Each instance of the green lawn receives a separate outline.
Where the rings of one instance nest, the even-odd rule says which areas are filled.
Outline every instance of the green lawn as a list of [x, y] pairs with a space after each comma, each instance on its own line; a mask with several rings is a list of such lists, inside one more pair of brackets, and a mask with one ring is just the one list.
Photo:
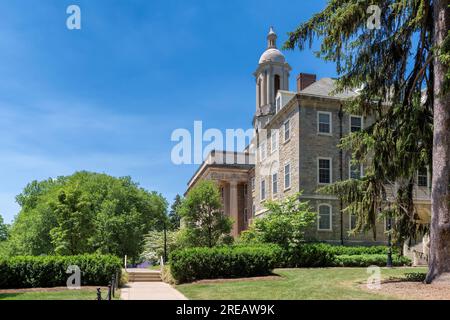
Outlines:
[[[0, 293], [0, 300], [96, 300], [96, 289], [91, 289], [69, 290], [53, 291], [31, 292], [9, 293]], [[116, 291], [115, 295], [115, 299], [119, 299], [120, 291]], [[102, 297], [105, 298], [106, 296], [106, 290], [102, 288]]]
[[[375, 290], [371, 292], [359, 287], [367, 282], [369, 275], [366, 268], [316, 268], [314, 269], [276, 269], [274, 273], [280, 275], [280, 279], [266, 280], [246, 280], [234, 282], [183, 284], [175, 287], [189, 299], [274, 299], [278, 300], [313, 299], [393, 299]], [[392, 277], [401, 277], [404, 273], [413, 272], [426, 272], [426, 268], [400, 268], [391, 268], [393, 269], [382, 268], [381, 273], [383, 280]]]

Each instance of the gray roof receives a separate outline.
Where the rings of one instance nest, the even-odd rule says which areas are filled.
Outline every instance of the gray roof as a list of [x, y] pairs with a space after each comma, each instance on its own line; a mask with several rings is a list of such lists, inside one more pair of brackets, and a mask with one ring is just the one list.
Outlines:
[[333, 95], [332, 92], [336, 89], [335, 80], [331, 78], [321, 78], [321, 79], [313, 83], [298, 93], [303, 94], [328, 97], [332, 97], [341, 99], [345, 99], [349, 98], [354, 97], [358, 94], [355, 90], [347, 90], [343, 92]]

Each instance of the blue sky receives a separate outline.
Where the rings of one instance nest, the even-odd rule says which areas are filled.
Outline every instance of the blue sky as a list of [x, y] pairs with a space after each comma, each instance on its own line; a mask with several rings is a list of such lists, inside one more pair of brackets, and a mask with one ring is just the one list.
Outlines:
[[[175, 195], [185, 191], [186, 184], [198, 165], [173, 165], [170, 158], [171, 149], [176, 144], [170, 140], [172, 131], [178, 128], [193, 129], [194, 120], [202, 120], [204, 129], [250, 128], [255, 106], [254, 73], [259, 57], [266, 47], [266, 35], [271, 24], [279, 35], [278, 46], [286, 39], [286, 34], [325, 6], [325, 1], [311, 0], [296, 1], [226, 0], [201, 1], [97, 0], [8, 0], [1, 0], [0, 5], [0, 159], [0, 214], [10, 223], [19, 210], [14, 198], [28, 182], [72, 173], [78, 170], [102, 172], [117, 176], [129, 175], [144, 188], [160, 192], [171, 202]], [[292, 68], [290, 88], [295, 89], [295, 77], [300, 72], [316, 73], [318, 77], [335, 76], [335, 66], [319, 61], [310, 50], [303, 52], [286, 52], [286, 57]], [[81, 7], [82, 30], [66, 29], [66, 9], [71, 3]]]

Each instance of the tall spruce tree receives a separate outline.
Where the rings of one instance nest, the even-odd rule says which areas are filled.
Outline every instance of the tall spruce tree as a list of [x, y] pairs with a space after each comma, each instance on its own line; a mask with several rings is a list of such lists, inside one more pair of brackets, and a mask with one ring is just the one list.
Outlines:
[[[396, 215], [395, 234], [400, 242], [427, 231], [426, 226], [420, 223], [413, 201], [415, 175], [418, 169], [428, 165], [432, 170], [432, 207], [431, 240], [428, 283], [450, 271], [450, 158], [450, 96], [448, 92], [449, 74], [449, 12], [447, 0], [387, 0], [383, 1], [355, 0], [329, 0], [325, 9], [290, 33], [284, 47], [290, 49], [310, 47], [316, 38], [322, 42], [316, 56], [335, 63], [338, 75], [336, 92], [358, 88], [359, 95], [345, 102], [343, 106], [346, 111], [372, 117], [376, 120], [362, 131], [353, 133], [342, 140], [341, 147], [351, 150], [353, 158], [371, 164], [363, 179], [338, 182], [322, 191], [339, 195], [347, 204], [345, 210], [357, 216], [357, 230], [375, 230], [375, 223], [379, 215]], [[395, 194], [392, 205], [388, 207], [386, 194], [395, 188]]]

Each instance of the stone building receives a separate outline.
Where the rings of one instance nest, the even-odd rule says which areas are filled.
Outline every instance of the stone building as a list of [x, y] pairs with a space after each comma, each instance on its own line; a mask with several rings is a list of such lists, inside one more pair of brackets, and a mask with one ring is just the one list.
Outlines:
[[[356, 90], [333, 95], [335, 87], [334, 79], [328, 78], [317, 79], [313, 74], [300, 73], [297, 77], [297, 89], [290, 92], [289, 79], [292, 69], [276, 46], [277, 36], [271, 27], [267, 39], [267, 48], [260, 58], [258, 66], [254, 73], [256, 89], [256, 107], [253, 125], [256, 133], [251, 145], [243, 153], [216, 151], [212, 152], [190, 180], [188, 190], [200, 179], [211, 179], [218, 182], [224, 203], [224, 212], [235, 220], [233, 235], [237, 236], [241, 231], [246, 229], [251, 221], [265, 214], [264, 203], [268, 199], [281, 199], [289, 195], [302, 191], [302, 198], [308, 201], [318, 214], [317, 224], [307, 232], [308, 239], [340, 243], [374, 243], [372, 233], [349, 236], [349, 231], [355, 228], [356, 218], [342, 212], [342, 204], [337, 197], [320, 194], [316, 192], [319, 187], [349, 178], [358, 179], [364, 174], [364, 163], [356, 165], [351, 161], [351, 155], [337, 147], [342, 137], [349, 133], [364, 128], [371, 120], [359, 115], [347, 114], [343, 112], [343, 101], [358, 94]], [[428, 223], [430, 215], [430, 178], [427, 168], [417, 174], [417, 184], [415, 188], [415, 202], [422, 220]], [[386, 221], [378, 221], [377, 232], [376, 242], [382, 243], [386, 241]]]

